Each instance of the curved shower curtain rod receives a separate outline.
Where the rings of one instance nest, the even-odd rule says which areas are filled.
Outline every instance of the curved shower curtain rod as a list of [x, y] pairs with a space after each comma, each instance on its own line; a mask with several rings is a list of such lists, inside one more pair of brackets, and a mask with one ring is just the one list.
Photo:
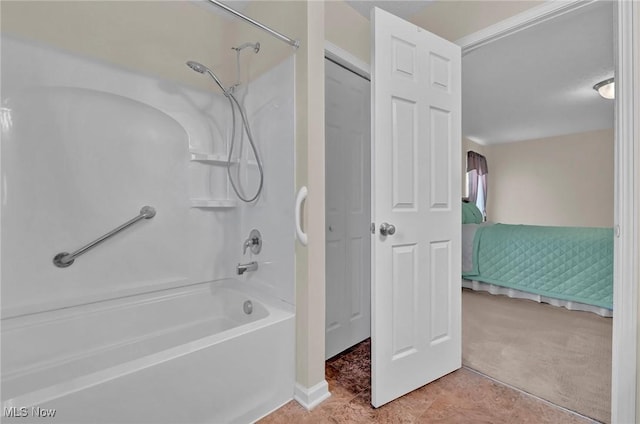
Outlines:
[[275, 37], [283, 41], [297, 49], [300, 45], [299, 40], [295, 40], [288, 37], [274, 30], [259, 22], [252, 19], [232, 8], [219, 1], [215, 0], [207, 0], [211, 3], [234, 15], [259, 28], [265, 31]]

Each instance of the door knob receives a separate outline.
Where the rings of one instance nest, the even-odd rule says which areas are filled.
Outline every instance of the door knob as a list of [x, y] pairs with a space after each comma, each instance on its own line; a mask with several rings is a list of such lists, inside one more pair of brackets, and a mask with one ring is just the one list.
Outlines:
[[385, 222], [380, 225], [380, 234], [384, 236], [391, 235], [395, 234], [396, 229], [394, 225]]

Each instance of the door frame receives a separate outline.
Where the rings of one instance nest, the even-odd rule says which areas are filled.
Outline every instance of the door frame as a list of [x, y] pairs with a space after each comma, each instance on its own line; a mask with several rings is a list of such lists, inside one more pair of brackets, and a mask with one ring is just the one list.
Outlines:
[[[612, 350], [612, 383], [611, 404], [612, 422], [636, 422], [636, 383], [638, 339], [637, 331], [638, 285], [639, 274], [637, 260], [640, 255], [639, 240], [640, 188], [639, 168], [640, 164], [640, 121], [638, 117], [640, 101], [640, 78], [639, 47], [634, 51], [633, 39], [640, 40], [640, 5], [634, 2], [618, 1], [615, 5], [615, 63], [614, 72], [616, 80], [615, 117], [615, 169], [614, 228], [616, 236], [614, 242], [614, 308]], [[548, 2], [455, 41], [462, 49], [462, 55], [509, 35], [593, 3], [593, 1], [572, 0], [561, 2]]]
[[330, 42], [325, 40], [324, 46], [325, 48], [325, 57], [335, 62], [370, 81], [371, 79], [371, 66], [367, 63], [361, 60], [349, 52]]
[[[612, 422], [636, 422], [636, 387], [638, 340], [638, 283], [640, 272], [637, 260], [640, 254], [640, 109], [640, 47], [636, 45], [634, 50], [634, 39], [640, 40], [640, 3], [620, 1], [616, 4], [616, 51], [615, 76], [618, 81], [615, 103], [615, 184], [614, 215], [616, 236], [614, 246], [614, 302], [616, 313], [613, 320], [612, 359], [612, 383], [611, 404]], [[462, 49], [462, 55], [501, 38], [587, 5], [592, 1], [573, 0], [561, 2], [547, 2], [455, 41]], [[325, 40], [325, 56], [370, 79], [371, 66], [343, 49]]]

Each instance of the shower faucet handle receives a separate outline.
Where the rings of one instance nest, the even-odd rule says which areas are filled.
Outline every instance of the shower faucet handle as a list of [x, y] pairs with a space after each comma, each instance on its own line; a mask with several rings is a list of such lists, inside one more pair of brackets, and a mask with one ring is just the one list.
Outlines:
[[244, 242], [243, 247], [243, 254], [246, 254], [247, 248], [250, 248], [251, 252], [255, 254], [259, 254], [261, 250], [262, 244], [262, 237], [260, 233], [257, 229], [253, 229], [250, 233], [249, 238]]

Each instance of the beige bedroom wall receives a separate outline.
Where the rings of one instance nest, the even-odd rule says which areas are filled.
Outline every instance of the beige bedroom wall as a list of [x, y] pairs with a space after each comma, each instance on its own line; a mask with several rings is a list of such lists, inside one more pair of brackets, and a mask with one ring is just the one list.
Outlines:
[[488, 215], [490, 221], [513, 224], [530, 224], [534, 225], [613, 227], [614, 177], [614, 133], [612, 129], [490, 146], [486, 149], [489, 170]]

